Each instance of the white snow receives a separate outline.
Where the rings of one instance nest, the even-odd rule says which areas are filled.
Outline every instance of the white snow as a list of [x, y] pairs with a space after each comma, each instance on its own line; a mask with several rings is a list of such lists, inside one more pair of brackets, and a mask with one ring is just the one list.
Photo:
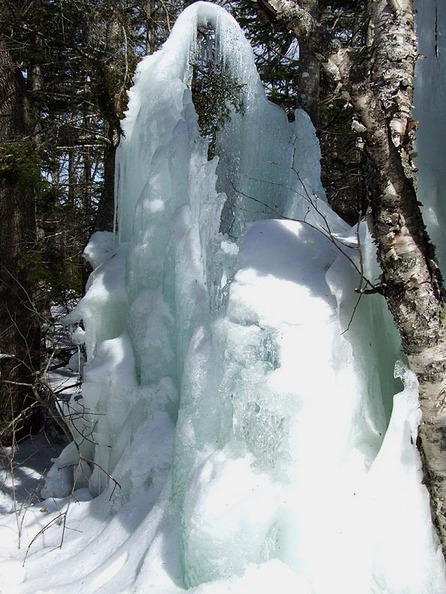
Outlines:
[[[357, 297], [358, 275], [351, 263], [359, 264], [356, 234], [329, 209], [320, 183], [319, 148], [308, 117], [299, 111], [292, 126], [278, 108], [267, 102], [254, 67], [252, 51], [233, 19], [220, 7], [198, 1], [183, 12], [163, 49], [139, 64], [117, 161], [117, 236], [95, 233], [85, 253], [94, 269], [85, 297], [68, 318], [76, 344], [85, 343], [87, 353], [82, 398], [71, 398], [66, 409], [75, 440], [54, 461], [42, 493], [45, 500], [11, 513], [5, 507], [0, 518], [1, 592], [122, 593], [271, 594], [443, 594], [446, 590], [445, 566], [432, 524], [415, 441], [419, 416], [416, 378], [398, 361], [401, 356], [398, 335], [379, 295]], [[245, 113], [234, 113], [217, 136], [217, 158], [207, 161], [207, 141], [201, 138], [189, 89], [190, 61], [198, 25], [211, 24], [216, 31], [216, 57], [243, 88]], [[373, 281], [378, 275], [372, 243], [363, 227], [359, 232], [367, 277]]]

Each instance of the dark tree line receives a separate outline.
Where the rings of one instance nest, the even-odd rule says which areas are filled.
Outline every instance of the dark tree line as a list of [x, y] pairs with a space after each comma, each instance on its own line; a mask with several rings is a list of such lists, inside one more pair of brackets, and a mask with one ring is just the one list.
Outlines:
[[29, 126], [26, 115], [25, 94], [25, 81], [23, 75], [16, 67], [5, 43], [0, 41], [0, 149], [1, 153], [0, 176], [0, 236], [2, 245], [0, 251], [0, 338], [2, 393], [0, 403], [0, 417], [3, 431], [10, 440], [13, 435], [13, 427], [8, 426], [11, 420], [31, 404], [26, 384], [33, 382], [33, 373], [39, 364], [40, 324], [37, 313], [30, 305], [32, 288], [22, 258], [32, 250], [36, 240], [36, 227], [34, 201], [36, 180], [35, 147], [29, 136]]

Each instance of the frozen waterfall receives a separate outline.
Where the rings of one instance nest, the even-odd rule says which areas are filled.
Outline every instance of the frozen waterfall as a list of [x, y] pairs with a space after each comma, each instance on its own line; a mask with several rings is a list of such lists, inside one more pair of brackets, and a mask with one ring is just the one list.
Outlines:
[[[85, 297], [70, 316], [70, 323], [84, 322], [74, 336], [86, 345], [87, 355], [82, 398], [68, 405], [77, 445], [69, 445], [55, 462], [45, 487], [46, 509], [53, 514], [71, 500], [63, 548], [55, 553], [58, 536], [49, 531], [31, 548], [21, 592], [150, 593], [243, 594], [441, 594], [446, 591], [445, 566], [433, 529], [415, 441], [419, 416], [416, 378], [402, 364], [398, 337], [382, 299], [376, 295], [357, 300], [358, 236], [368, 279], [377, 278], [373, 247], [363, 228], [358, 235], [330, 210], [319, 180], [319, 147], [308, 116], [300, 111], [291, 125], [280, 109], [267, 101], [255, 67], [252, 51], [236, 22], [221, 7], [198, 1], [183, 12], [162, 49], [140, 62], [131, 95], [117, 162], [117, 234], [96, 233], [85, 252], [94, 268]], [[216, 136], [216, 157], [208, 161], [209, 139], [201, 137], [190, 88], [192, 65], [199, 50], [197, 31], [212, 32], [210, 55], [237, 87], [243, 109], [233, 109]], [[43, 561], [47, 569], [44, 588], [41, 579]]]

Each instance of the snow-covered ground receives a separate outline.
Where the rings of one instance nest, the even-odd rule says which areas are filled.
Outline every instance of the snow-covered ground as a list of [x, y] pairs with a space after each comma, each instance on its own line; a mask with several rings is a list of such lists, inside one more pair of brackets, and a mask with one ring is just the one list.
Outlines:
[[60, 444], [52, 445], [44, 435], [38, 435], [23, 442], [15, 448], [3, 448], [0, 453], [1, 457], [0, 481], [2, 490], [0, 494], [0, 507], [2, 515], [14, 513], [22, 516], [31, 504], [41, 505], [41, 491], [44, 485], [44, 477], [52, 465], [51, 458], [55, 458], [60, 452]]
[[[85, 254], [95, 267], [86, 296], [67, 318], [74, 328], [81, 319], [86, 328], [75, 330], [75, 341], [85, 343], [87, 354], [82, 398], [69, 401], [75, 442], [67, 446], [48, 472], [42, 500], [28, 501], [28, 492], [40, 486], [40, 473], [25, 448], [43, 447], [41, 440], [21, 447], [15, 459], [15, 498], [6, 467], [0, 524], [1, 593], [122, 593], [271, 594], [443, 594], [446, 590], [445, 566], [431, 522], [429, 504], [415, 444], [419, 416], [416, 378], [403, 366], [397, 332], [378, 294], [357, 300], [358, 266], [372, 282], [377, 275], [373, 246], [364, 229], [360, 230], [361, 259], [356, 235], [327, 206], [319, 178], [319, 151], [308, 116], [297, 111], [295, 124], [265, 99], [249, 46], [235, 22], [220, 7], [197, 2], [184, 11], [162, 51], [143, 60], [137, 74], [118, 157], [118, 236], [102, 233], [94, 235]], [[190, 52], [194, 52], [197, 26], [211, 25], [216, 31], [216, 56], [243, 91], [244, 114], [234, 113], [217, 138], [218, 159], [207, 161], [207, 142], [200, 137], [188, 83]], [[272, 212], [284, 214], [282, 221], [270, 218]]]

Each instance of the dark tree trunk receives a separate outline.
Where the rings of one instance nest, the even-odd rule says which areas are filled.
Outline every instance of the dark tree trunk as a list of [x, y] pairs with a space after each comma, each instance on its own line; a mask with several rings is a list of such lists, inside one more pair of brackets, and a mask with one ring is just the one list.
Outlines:
[[368, 181], [372, 213], [371, 230], [377, 246], [382, 275], [379, 291], [384, 295], [402, 338], [403, 346], [411, 368], [417, 375], [420, 386], [420, 403], [422, 419], [419, 429], [419, 447], [423, 463], [426, 484], [430, 493], [433, 518], [446, 555], [446, 335], [442, 280], [435, 258], [434, 250], [425, 228], [418, 203], [411, 157], [414, 139], [415, 122], [411, 118], [414, 71], [417, 53], [412, 0], [368, 0], [365, 15], [368, 21], [368, 32], [362, 48], [340, 48], [302, 4], [291, 0], [268, 0], [269, 8], [291, 28], [298, 38], [304, 39], [315, 54], [321, 56], [321, 62], [341, 86], [345, 99], [353, 109], [361, 127], [370, 177]]
[[112, 124], [107, 124], [109, 144], [104, 149], [104, 157], [103, 186], [94, 226], [96, 230], [107, 231], [112, 231], [114, 222], [114, 209], [115, 169], [116, 150], [119, 140], [119, 133]]
[[38, 369], [40, 339], [39, 322], [27, 277], [26, 255], [33, 246], [35, 238], [35, 222], [34, 203], [29, 187], [27, 161], [32, 151], [32, 145], [24, 139], [26, 131], [25, 102], [25, 87], [23, 77], [13, 62], [3, 43], [0, 39], [0, 254], [0, 351], [3, 355], [0, 361], [0, 440], [2, 444], [7, 444], [29, 432], [38, 422], [36, 413], [32, 410], [25, 414], [25, 410], [34, 402], [30, 387], [22, 384], [32, 384]]
[[120, 119], [125, 101], [125, 85], [127, 81], [120, 71], [122, 65], [119, 61], [120, 51], [120, 26], [115, 14], [108, 24], [106, 40], [108, 54], [114, 58], [108, 61], [107, 67], [101, 67], [99, 71], [102, 82], [102, 89], [99, 95], [99, 106], [104, 119], [107, 138], [108, 142], [104, 149], [104, 173], [103, 187], [94, 226], [96, 230], [102, 230], [109, 231], [113, 230], [114, 220], [115, 161], [117, 148], [121, 134]]

